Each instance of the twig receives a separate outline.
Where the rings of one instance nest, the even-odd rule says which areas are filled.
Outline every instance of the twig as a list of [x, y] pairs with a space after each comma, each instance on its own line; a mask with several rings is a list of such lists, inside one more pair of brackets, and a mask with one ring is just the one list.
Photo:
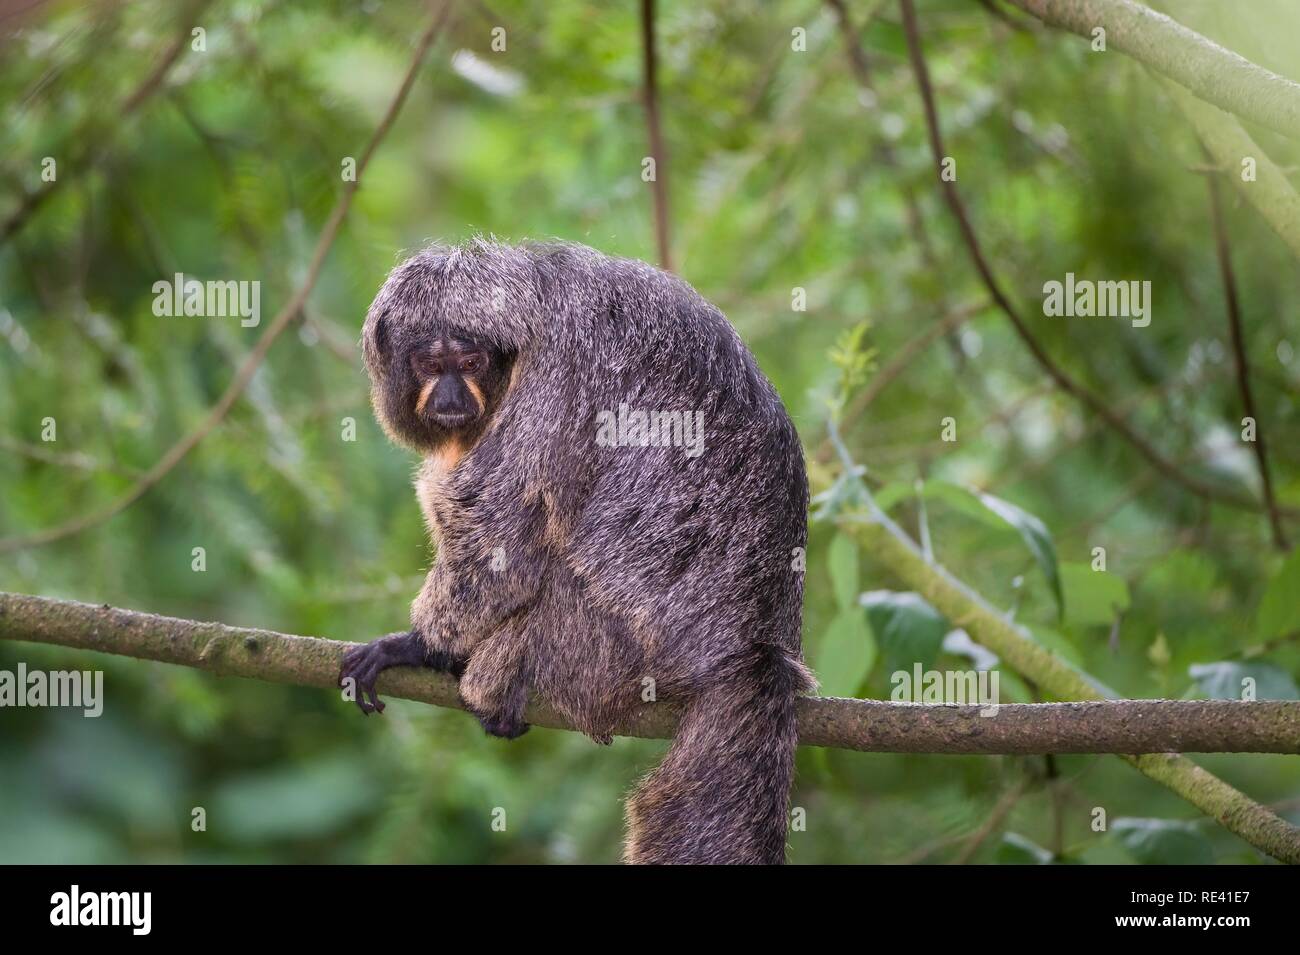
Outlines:
[[35, 533], [0, 539], [0, 553], [46, 544], [75, 535], [105, 522], [138, 500], [165, 477], [222, 421], [246, 388], [274, 342], [300, 312], [319, 275], [325, 259], [336, 237], [371, 158], [393, 124], [414, 82], [419, 69], [429, 49], [444, 25], [451, 5], [448, 0], [440, 5], [417, 43], [416, 50], [402, 83], [366, 147], [357, 165], [355, 178], [347, 182], [322, 231], [302, 283], [271, 323], [240, 366], [229, 386], [199, 425], [178, 441], [129, 489], [105, 507], [90, 514]]
[[660, 267], [672, 271], [667, 183], [666, 153], [662, 134], [658, 101], [655, 26], [655, 0], [641, 0], [641, 27], [643, 46], [643, 100], [651, 154], [654, 164], [654, 176], [652, 190], [657, 247]]
[[986, 840], [1002, 823], [1023, 795], [1027, 783], [1022, 778], [1003, 793], [982, 825], [972, 834], [954, 861], [955, 864], [967, 864]]
[[1234, 356], [1236, 375], [1244, 412], [1255, 424], [1255, 436], [1252, 444], [1260, 475], [1274, 542], [1277, 548], [1284, 552], [1288, 550], [1288, 543], [1276, 501], [1263, 432], [1257, 412], [1250, 381], [1236, 282], [1231, 259], [1228, 235], [1224, 219], [1217, 177], [1209, 174], [1207, 180], [1216, 250], [1224, 287], [1227, 314]]

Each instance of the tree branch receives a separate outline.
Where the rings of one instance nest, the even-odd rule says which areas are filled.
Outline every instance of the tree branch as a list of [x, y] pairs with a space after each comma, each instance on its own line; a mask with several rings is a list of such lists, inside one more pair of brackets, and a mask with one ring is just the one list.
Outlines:
[[313, 288], [371, 159], [396, 119], [427, 53], [445, 23], [451, 4], [445, 0], [434, 14], [419, 41], [405, 77], [358, 162], [354, 179], [347, 181], [321, 233], [301, 285], [272, 321], [237, 370], [232, 381], [205, 418], [192, 430], [174, 444], [129, 488], [117, 498], [99, 510], [42, 531], [0, 539], [0, 553], [41, 545], [72, 536], [103, 523], [133, 504], [163, 479], [222, 421], [246, 388], [275, 341], [300, 312]]
[[[862, 751], [953, 754], [1135, 753], [1173, 751], [1293, 753], [1300, 749], [1300, 702], [1272, 701], [1243, 703], [1234, 701], [1140, 700], [1042, 704], [1002, 704], [981, 717], [979, 705], [891, 703], [885, 701], [808, 697], [799, 702], [800, 744]], [[0, 592], [0, 639], [44, 643], [188, 666], [222, 675], [325, 688], [336, 691], [341, 655], [356, 644], [154, 615], [100, 605]], [[455, 681], [449, 675], [411, 669], [387, 671], [378, 683], [382, 694], [463, 710]], [[675, 729], [678, 715], [671, 702], [644, 705], [616, 734], [645, 738], [669, 738]], [[572, 724], [536, 701], [528, 709], [528, 721], [545, 728], [572, 729]]]
[[[1114, 36], [1116, 46], [1168, 77], [1165, 84], [1220, 168], [1237, 169], [1246, 157], [1256, 160], [1257, 178], [1251, 181], [1232, 176], [1237, 188], [1300, 259], [1300, 197], [1287, 179], [1229, 111], [1250, 119], [1259, 119], [1254, 108], [1237, 108], [1237, 97], [1244, 96], [1266, 110], [1279, 97], [1287, 104], [1274, 115], [1280, 120], [1291, 117], [1284, 133], [1296, 136], [1297, 92], [1300, 86], [1259, 67], [1155, 11], [1121, 0], [1008, 0], [1048, 23], [1091, 37], [1092, 26], [1105, 24], [1089, 21], [1085, 29], [1076, 29], [1077, 15], [1067, 15], [1066, 10], [1098, 2], [1107, 7], [1137, 8], [1124, 14], [1118, 34], [1113, 21], [1107, 28], [1108, 41]], [[1173, 71], [1162, 68], [1167, 59], [1179, 59], [1187, 68]]]
[[1255, 424], [1255, 436], [1252, 444], [1261, 480], [1264, 498], [1275, 545], [1281, 552], [1286, 552], [1289, 547], [1278, 508], [1269, 466], [1263, 429], [1258, 417], [1251, 384], [1235, 277], [1231, 259], [1229, 240], [1225, 222], [1216, 174], [1210, 173], [1207, 178], [1216, 251], [1222, 278], [1237, 381], [1244, 412]]
[[1009, 0], [1012, 4], [1052, 26], [1063, 28], [1090, 40], [1095, 27], [1105, 28], [1107, 47], [1113, 46], [1180, 84], [1201, 99], [1288, 136], [1300, 138], [1300, 84], [1256, 64], [1157, 11], [1130, 0]]
[[[1165, 81], [1164, 86], [1195, 129], [1198, 137], [1219, 168], [1229, 170], [1229, 178], [1247, 201], [1282, 240], [1296, 257], [1300, 260], [1300, 197], [1284, 174], [1234, 117], [1212, 105], [1198, 99], [1178, 84]], [[1242, 178], [1243, 162], [1246, 158], [1254, 160], [1255, 174], [1253, 179]]]

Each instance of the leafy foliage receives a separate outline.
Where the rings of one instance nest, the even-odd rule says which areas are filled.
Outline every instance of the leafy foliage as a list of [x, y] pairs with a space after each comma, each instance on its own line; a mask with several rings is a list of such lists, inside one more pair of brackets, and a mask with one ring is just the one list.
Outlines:
[[[1240, 695], [1243, 673], [1265, 694], [1294, 698], [1300, 663], [1300, 556], [1273, 548], [1265, 515], [1190, 495], [1045, 377], [984, 291], [938, 193], [895, 4], [847, 2], [872, 89], [851, 67], [833, 10], [813, 3], [660, 3], [661, 92], [677, 269], [728, 314], [782, 395], [804, 439], [821, 517], [865, 508], [864, 488], [916, 537], [924, 526], [936, 558], [1058, 652], [1125, 696]], [[404, 72], [422, 5], [215, 0], [201, 16], [207, 50], [189, 51], [131, 114], [120, 110], [179, 32], [179, 3], [52, 4], [4, 25], [1, 223], [42, 186], [42, 158], [57, 159], [58, 184], [0, 247], [0, 537], [28, 533], [95, 510], [124, 490], [209, 411], [299, 280], [342, 184], [343, 161], [358, 156]], [[356, 341], [365, 306], [400, 253], [432, 238], [561, 236], [652, 261], [654, 254], [636, 7], [569, 0], [546, 5], [460, 5], [366, 177], [309, 303], [219, 426], [165, 479], [114, 520], [51, 545], [0, 554], [0, 588], [353, 640], [401, 629], [429, 556], [405, 454], [391, 446], [371, 417]], [[625, 739], [603, 749], [575, 735], [536, 729], [512, 745], [485, 738], [467, 716], [396, 702], [382, 719], [362, 720], [333, 694], [177, 672], [164, 666], [0, 643], [0, 669], [103, 667], [105, 716], [33, 708], [0, 712], [0, 859], [7, 861], [613, 861], [619, 852], [622, 795], [663, 744]], [[1189, 126], [1139, 64], [1054, 32], [1017, 30], [967, 0], [920, 0], [921, 28], [958, 185], [992, 264], [1044, 350], [1186, 473], [1256, 498], [1259, 470], [1246, 441], [1204, 183], [1204, 159]], [[1015, 783], [1027, 788], [974, 861], [1258, 861], [1258, 855], [1113, 759], [1056, 758], [1050, 799], [1043, 758], [920, 758], [803, 750], [793, 803], [807, 808], [808, 830], [790, 834], [793, 862], [952, 860]], [[804, 648], [826, 692], [888, 697], [890, 673], [910, 667], [969, 669], [976, 652], [942, 618], [824, 519], [814, 523], [809, 548]], [[1300, 506], [1300, 348], [1295, 325], [1295, 261], [1246, 203], [1225, 208], [1259, 420], [1282, 504]], [[1286, 0], [1235, 5], [1179, 0], [1167, 12], [1267, 68], [1295, 71], [1300, 12]], [[1065, 276], [1151, 281], [1153, 323], [1043, 316], [1042, 285]], [[154, 315], [153, 284], [176, 275], [261, 282], [262, 322]], [[1207, 760], [1225, 778], [1295, 819], [1300, 767], [1292, 757]], [[829, 402], [860, 476], [819, 454]], [[1298, 144], [1253, 128], [1258, 143], [1285, 170], [1300, 168]], [[1094, 833], [1088, 810], [1099, 804], [1142, 816]], [[962, 309], [969, 317], [911, 352], [917, 337]], [[1036, 691], [1002, 667], [1004, 696], [1032, 700]], [[792, 28], [807, 29], [807, 51], [791, 49]], [[193, 808], [207, 810], [207, 831], [190, 828]], [[807, 290], [807, 311], [791, 309], [793, 288]], [[506, 27], [507, 50], [491, 49], [495, 26]], [[879, 387], [860, 413], [852, 399]]]

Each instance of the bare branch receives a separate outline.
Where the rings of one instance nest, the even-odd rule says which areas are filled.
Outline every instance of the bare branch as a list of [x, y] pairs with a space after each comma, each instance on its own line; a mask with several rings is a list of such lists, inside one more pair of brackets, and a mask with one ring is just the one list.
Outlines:
[[1216, 175], [1211, 173], [1207, 178], [1216, 251], [1223, 282], [1230, 336], [1234, 353], [1236, 376], [1245, 414], [1255, 422], [1255, 438], [1252, 444], [1257, 461], [1274, 542], [1277, 548], [1284, 552], [1288, 550], [1288, 543], [1279, 512], [1267, 458], [1265, 439], [1256, 409], [1249, 374], [1235, 277], [1231, 261], [1229, 242]]
[[666, 153], [661, 129], [657, 83], [657, 60], [655, 38], [655, 0], [641, 0], [641, 20], [643, 47], [643, 97], [650, 149], [654, 164], [654, 176], [652, 187], [657, 247], [660, 267], [672, 271], [667, 183]]
[[[979, 705], [893, 703], [874, 700], [808, 697], [799, 701], [800, 744], [862, 751], [951, 754], [1136, 753], [1176, 750], [1226, 752], [1294, 752], [1300, 749], [1300, 702], [1282, 701], [1109, 700], [1078, 703], [1005, 704], [982, 711]], [[336, 690], [341, 655], [356, 644], [154, 615], [100, 605], [0, 592], [0, 639], [35, 642], [115, 654], [192, 667], [225, 676], [236, 676]], [[382, 694], [463, 710], [455, 681], [449, 675], [401, 668], [384, 674], [378, 686]], [[617, 731], [618, 735], [648, 738], [670, 738], [679, 717], [671, 702], [645, 705]], [[543, 727], [573, 729], [565, 719], [535, 701], [528, 709], [528, 721]]]
[[413, 84], [422, 62], [444, 24], [451, 5], [448, 0], [439, 6], [419, 40], [405, 77], [358, 162], [355, 179], [347, 182], [323, 229], [301, 285], [273, 320], [237, 370], [226, 390], [199, 425], [178, 441], [124, 493], [104, 507], [92, 513], [35, 533], [0, 539], [0, 553], [46, 544], [75, 535], [109, 520], [142, 497], [165, 477], [222, 421], [246, 388], [275, 341], [299, 314], [318, 278], [326, 257], [338, 233], [371, 158], [393, 124]]

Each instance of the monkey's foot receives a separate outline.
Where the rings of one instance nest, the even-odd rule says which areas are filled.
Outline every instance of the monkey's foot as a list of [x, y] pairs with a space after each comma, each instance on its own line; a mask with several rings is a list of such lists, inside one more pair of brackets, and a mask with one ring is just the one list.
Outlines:
[[354, 701], [364, 714], [384, 711], [385, 705], [377, 696], [375, 684], [380, 674], [388, 668], [399, 666], [426, 667], [451, 673], [459, 679], [464, 670], [464, 663], [440, 651], [431, 651], [415, 630], [381, 638], [351, 649], [344, 656], [337, 685], [354, 693]]
[[513, 739], [525, 734], [531, 725], [524, 721], [521, 716], [505, 714], [498, 714], [484, 715], [475, 713], [485, 731], [490, 735], [506, 739]]

